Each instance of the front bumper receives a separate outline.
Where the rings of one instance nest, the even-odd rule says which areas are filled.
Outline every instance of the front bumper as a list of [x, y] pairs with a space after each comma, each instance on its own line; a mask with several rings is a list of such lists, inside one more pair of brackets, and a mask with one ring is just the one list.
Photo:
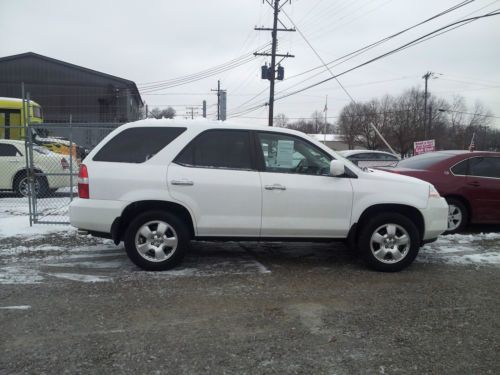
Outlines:
[[425, 241], [434, 239], [447, 230], [448, 226], [448, 205], [445, 199], [441, 197], [442, 198], [430, 198], [428, 205], [425, 209], [420, 210], [423, 216], [425, 225], [425, 230], [424, 235], [422, 241], [426, 242]]

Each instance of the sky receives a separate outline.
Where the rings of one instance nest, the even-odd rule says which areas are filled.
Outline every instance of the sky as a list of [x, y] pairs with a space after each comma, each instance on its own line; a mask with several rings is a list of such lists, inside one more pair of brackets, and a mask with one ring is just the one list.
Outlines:
[[[30, 51], [131, 80], [137, 83], [148, 108], [173, 106], [178, 115], [186, 115], [187, 107], [200, 106], [203, 100], [207, 100], [209, 118], [215, 118], [217, 97], [213, 91], [220, 79], [222, 88], [227, 90], [228, 116], [234, 121], [267, 124], [268, 108], [264, 105], [269, 99], [269, 81], [260, 79], [260, 67], [271, 59], [264, 57], [251, 58], [253, 52], [271, 41], [270, 31], [255, 31], [254, 27], [271, 27], [273, 11], [267, 2], [260, 0], [141, 0], [84, 0], [0, 0], [0, 56], [6, 56]], [[481, 19], [340, 76], [339, 80], [354, 100], [363, 101], [388, 95], [398, 95], [412, 87], [424, 88], [423, 76], [428, 70], [437, 74], [429, 82], [429, 91], [433, 95], [450, 100], [456, 95], [462, 95], [470, 107], [478, 100], [493, 113], [495, 126], [500, 126], [500, 15]], [[333, 60], [402, 30], [464, 1], [457, 0], [297, 0], [285, 2], [279, 18], [287, 28], [295, 25], [300, 32], [279, 32], [279, 52], [296, 55], [283, 61], [286, 80], [276, 84], [276, 97], [330, 77], [331, 73], [323, 68], [298, 76], [294, 76]], [[338, 74], [452, 22], [500, 9], [500, 0], [475, 0], [460, 8], [399, 36], [339, 65], [331, 67], [331, 72]], [[275, 102], [275, 114], [283, 113], [291, 119], [309, 118], [314, 111], [323, 111], [328, 96], [328, 118], [332, 123], [350, 99], [334, 79], [325, 83]], [[173, 80], [209, 70], [206, 76], [184, 85], [186, 80]]]

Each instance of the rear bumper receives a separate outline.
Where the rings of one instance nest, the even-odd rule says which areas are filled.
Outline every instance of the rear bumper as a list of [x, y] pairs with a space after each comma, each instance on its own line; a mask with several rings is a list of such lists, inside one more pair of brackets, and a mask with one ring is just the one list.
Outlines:
[[126, 202], [109, 200], [81, 199], [77, 198], [71, 203], [69, 208], [70, 224], [76, 228], [92, 232], [111, 233], [111, 227], [116, 218], [120, 216], [127, 203]]
[[430, 198], [427, 208], [421, 210], [424, 220], [425, 226], [425, 230], [424, 235], [422, 241], [425, 242], [435, 239], [441, 234], [447, 230], [448, 226], [448, 204], [444, 198]]

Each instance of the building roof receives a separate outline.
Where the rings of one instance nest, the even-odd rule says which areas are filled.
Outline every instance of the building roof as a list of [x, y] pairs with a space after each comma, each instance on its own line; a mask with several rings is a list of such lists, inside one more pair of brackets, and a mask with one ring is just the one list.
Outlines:
[[27, 57], [31, 57], [43, 60], [75, 69], [106, 78], [118, 81], [128, 86], [130, 86], [132, 94], [136, 96], [140, 103], [142, 104], [143, 102], [136, 84], [132, 81], [105, 73], [66, 62], [32, 52], [23, 53], [9, 56], [0, 57], [0, 63], [5, 61], [9, 61], [23, 58]]

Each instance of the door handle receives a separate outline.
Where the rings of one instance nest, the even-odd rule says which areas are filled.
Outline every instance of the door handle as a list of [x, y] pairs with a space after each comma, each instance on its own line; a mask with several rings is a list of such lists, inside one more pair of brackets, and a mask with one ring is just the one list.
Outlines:
[[467, 184], [471, 186], [478, 187], [480, 186], [480, 183], [476, 181], [471, 182], [467, 183]]
[[282, 185], [278, 184], [275, 184], [271, 185], [265, 185], [265, 189], [268, 190], [282, 190], [282, 191], [286, 190], [286, 187]]
[[194, 185], [194, 182], [189, 180], [172, 180], [171, 183], [172, 185], [185, 186], [190, 186]]

